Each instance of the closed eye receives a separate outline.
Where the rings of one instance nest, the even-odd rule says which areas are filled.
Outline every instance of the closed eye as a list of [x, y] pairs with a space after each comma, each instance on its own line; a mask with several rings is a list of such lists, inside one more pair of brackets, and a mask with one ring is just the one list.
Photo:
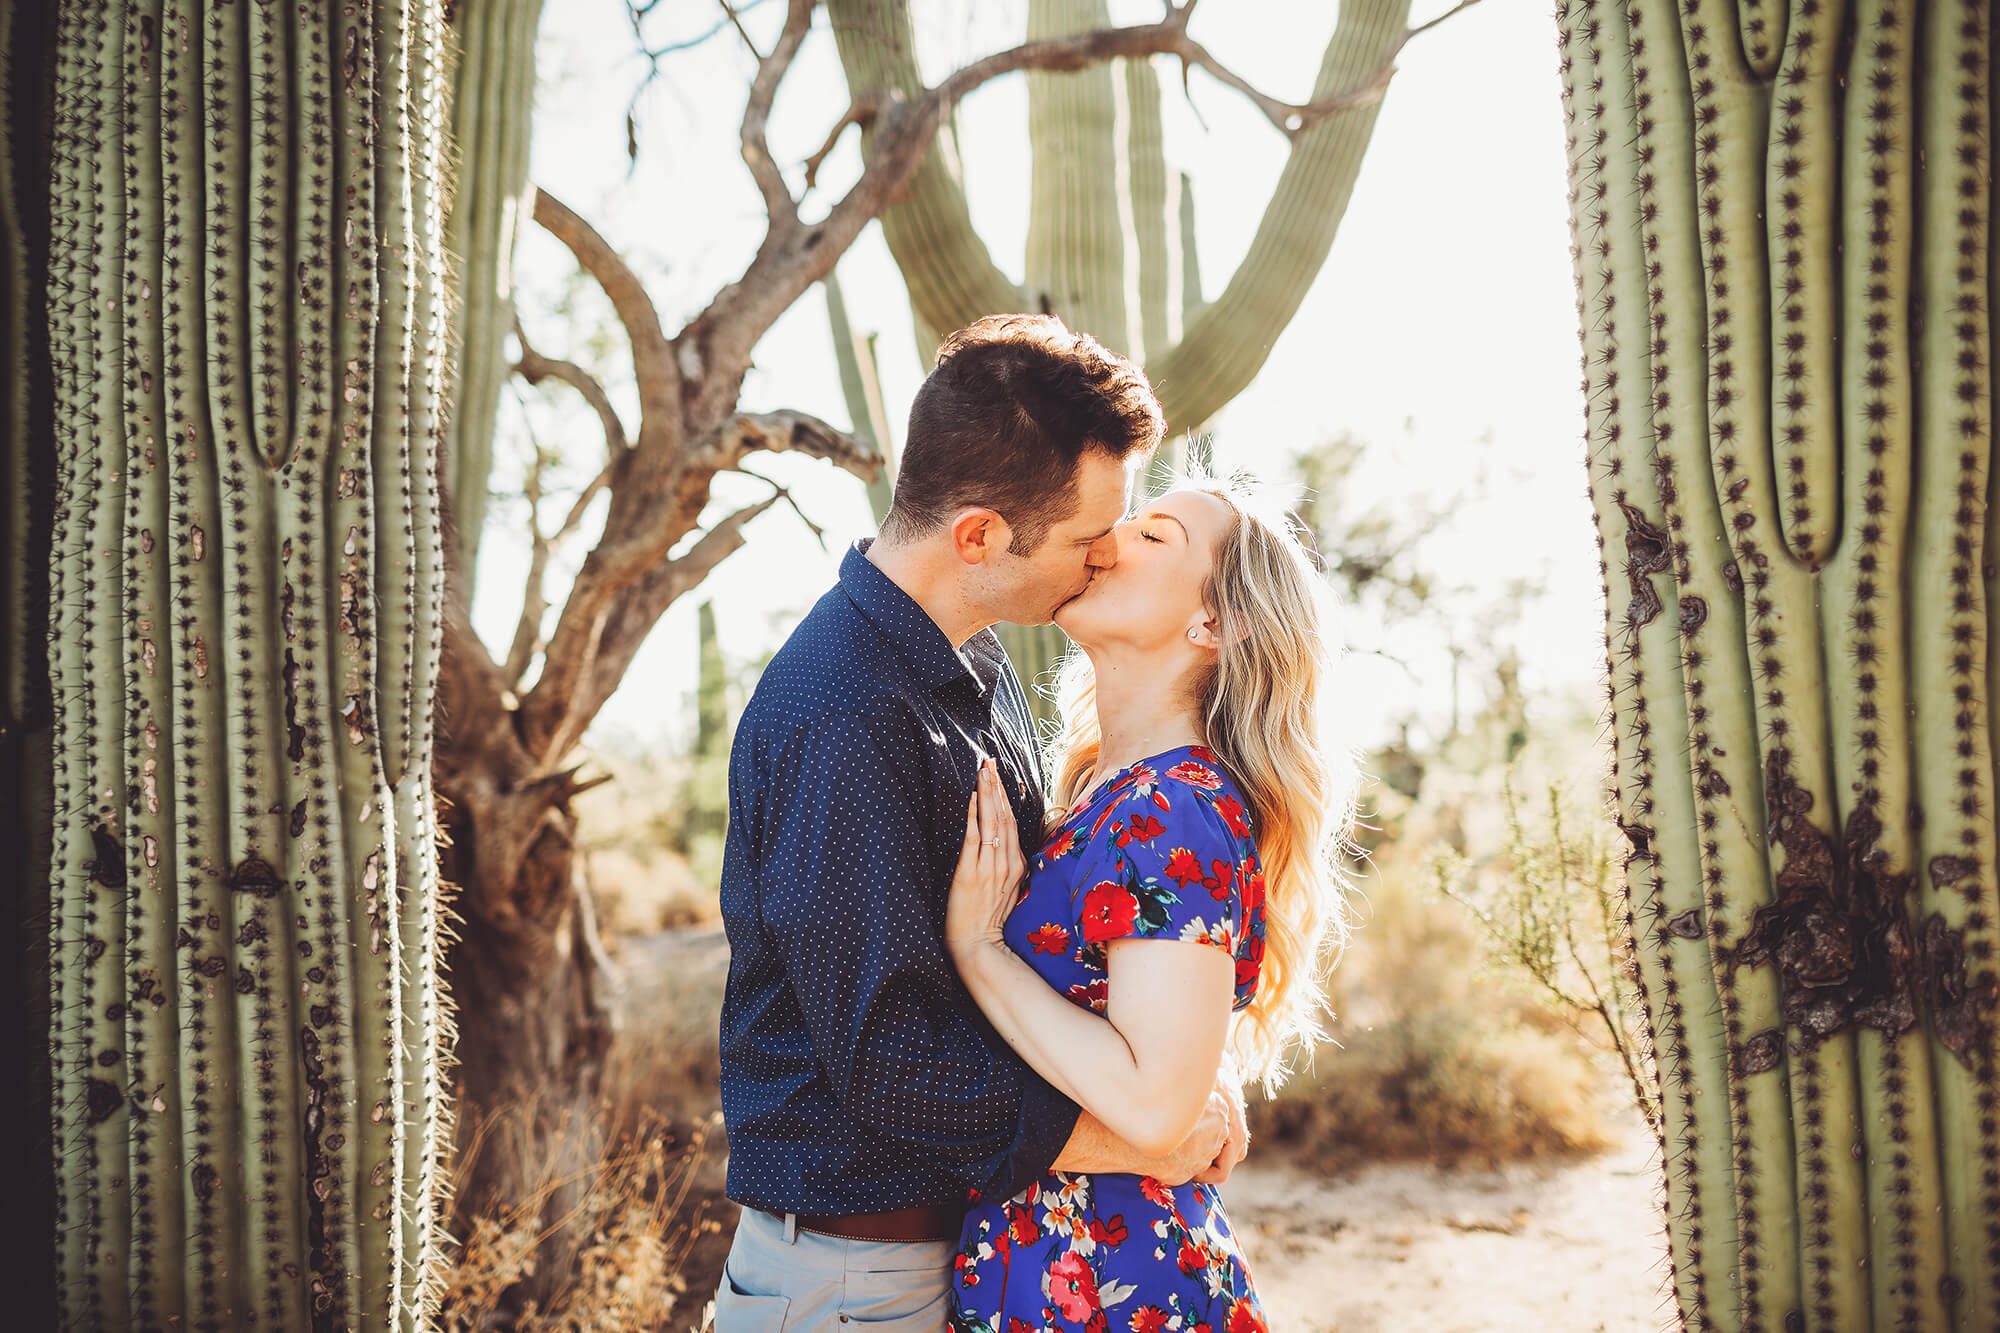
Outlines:
[[1146, 540], [1164, 545], [1163, 539], [1151, 533], [1142, 530], [1142, 537]]

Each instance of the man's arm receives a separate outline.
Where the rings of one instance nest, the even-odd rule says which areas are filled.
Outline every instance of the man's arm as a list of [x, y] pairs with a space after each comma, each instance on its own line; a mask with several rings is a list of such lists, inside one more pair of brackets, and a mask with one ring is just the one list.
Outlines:
[[985, 1197], [1008, 1197], [1047, 1170], [1076, 1123], [1077, 1107], [1028, 1069], [981, 1018], [958, 980], [937, 925], [942, 886], [931, 883], [929, 836], [918, 802], [921, 760], [874, 718], [834, 713], [809, 723], [783, 745], [775, 759], [760, 835], [761, 915], [779, 949], [821, 1066], [842, 1106], [870, 1128], [920, 1147]]

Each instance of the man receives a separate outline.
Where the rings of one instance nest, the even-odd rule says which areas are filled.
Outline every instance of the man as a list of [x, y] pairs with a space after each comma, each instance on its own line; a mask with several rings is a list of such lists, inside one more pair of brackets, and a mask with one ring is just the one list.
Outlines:
[[994, 756], [1030, 857], [1042, 830], [1040, 758], [1024, 692], [990, 626], [1001, 620], [1040, 625], [1116, 558], [1110, 530], [1123, 515], [1130, 474], [1158, 447], [1164, 420], [1139, 369], [1046, 315], [986, 318], [948, 338], [913, 405], [892, 506], [876, 539], [859, 541], [844, 557], [838, 585], [823, 596], [765, 670], [734, 739], [721, 905], [732, 954], [721, 1024], [721, 1088], [730, 1146], [727, 1192], [743, 1209], [715, 1306], [719, 1333], [867, 1325], [898, 1330], [943, 1328], [962, 1211], [968, 1197], [1009, 1197], [1050, 1170], [1143, 1173], [1171, 1182], [1225, 1178], [1244, 1150], [1240, 1095], [1224, 1076], [1200, 1126], [1164, 1161], [1128, 1147], [1027, 1068], [992, 1030], [961, 987], [941, 938], [943, 911], [980, 760]]

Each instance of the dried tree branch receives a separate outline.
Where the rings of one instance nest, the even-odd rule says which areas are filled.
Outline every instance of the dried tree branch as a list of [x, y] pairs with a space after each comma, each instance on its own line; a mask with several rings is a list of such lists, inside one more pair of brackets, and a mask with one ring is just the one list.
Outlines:
[[562, 242], [604, 291], [631, 344], [641, 412], [640, 434], [645, 437], [650, 422], [678, 417], [680, 379], [672, 345], [661, 328], [658, 314], [638, 277], [601, 234], [548, 191], [536, 189], [534, 220]]
[[741, 153], [763, 197], [769, 220], [767, 242], [796, 228], [798, 221], [796, 204], [771, 153], [767, 135], [769, 118], [779, 85], [810, 28], [815, 0], [789, 0], [786, 21], [770, 56], [760, 57], [740, 129]]
[[576, 389], [597, 414], [604, 430], [608, 457], [614, 457], [629, 445], [623, 424], [600, 381], [585, 368], [572, 361], [549, 358], [540, 353], [529, 340], [517, 315], [513, 327], [522, 352], [513, 369], [531, 386], [537, 386], [545, 379], [555, 379]]

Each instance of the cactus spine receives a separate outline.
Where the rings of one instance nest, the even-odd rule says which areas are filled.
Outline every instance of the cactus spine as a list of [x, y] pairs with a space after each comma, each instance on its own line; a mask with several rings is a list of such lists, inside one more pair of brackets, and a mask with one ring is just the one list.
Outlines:
[[1617, 805], [1630, 845], [1627, 883], [1665, 1109], [1661, 1131], [1670, 1253], [1682, 1321], [1698, 1328], [1990, 1327], [2000, 1322], [2000, 1128], [1995, 1122], [1993, 771], [1986, 707], [1986, 476], [1990, 460], [1990, 16], [1980, 3], [1920, 7], [1909, 0], [1741, 0], [1567, 0], [1559, 8], [1592, 494], [1604, 554]]
[[440, 640], [442, 556], [434, 474], [443, 347], [440, 172], [443, 14], [426, 2], [325, 7], [126, 0], [112, 5], [65, 3], [58, 14], [49, 295], [57, 496], [49, 579], [55, 799], [51, 945], [59, 1318], [64, 1327], [416, 1328], [423, 1320], [436, 1202], [438, 1007], [429, 713]]

